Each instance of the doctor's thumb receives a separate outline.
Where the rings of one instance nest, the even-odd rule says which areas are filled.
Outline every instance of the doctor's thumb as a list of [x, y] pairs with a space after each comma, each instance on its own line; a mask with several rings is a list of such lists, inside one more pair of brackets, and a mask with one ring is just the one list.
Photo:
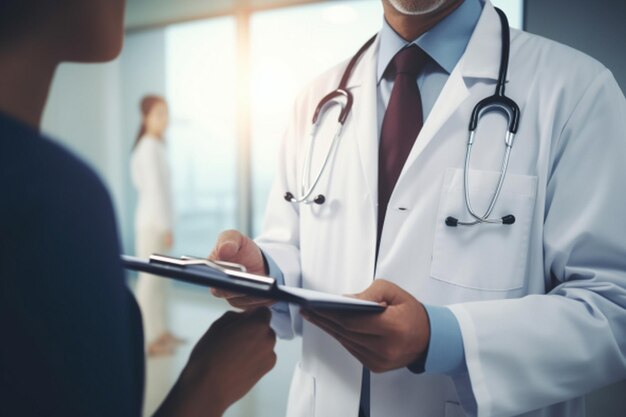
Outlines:
[[381, 279], [376, 279], [367, 289], [362, 292], [355, 295], [355, 297], [359, 299], [364, 300], [375, 302], [387, 306], [392, 304], [395, 297], [394, 285], [388, 281]]
[[239, 246], [235, 243], [231, 241], [227, 241], [220, 244], [217, 252], [219, 260], [230, 260], [237, 256], [239, 250]]
[[243, 236], [240, 232], [232, 230], [224, 232], [219, 236], [215, 253], [217, 259], [226, 261], [233, 260], [237, 256], [239, 252], [241, 247], [241, 243]]

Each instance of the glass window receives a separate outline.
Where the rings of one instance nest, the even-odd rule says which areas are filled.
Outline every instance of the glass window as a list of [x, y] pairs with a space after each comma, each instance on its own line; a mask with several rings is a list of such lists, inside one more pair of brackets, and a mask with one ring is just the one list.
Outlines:
[[174, 253], [207, 255], [220, 230], [236, 227], [236, 155], [235, 104], [236, 26], [234, 17], [219, 18], [169, 26], [166, 30], [166, 95], [170, 104], [171, 122], [168, 134], [168, 142], [172, 176], [173, 197], [175, 202], [176, 216]]

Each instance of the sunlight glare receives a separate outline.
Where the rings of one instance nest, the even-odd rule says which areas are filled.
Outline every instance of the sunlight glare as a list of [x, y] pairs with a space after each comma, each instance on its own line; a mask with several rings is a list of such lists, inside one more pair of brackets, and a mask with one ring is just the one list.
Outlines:
[[358, 14], [352, 6], [343, 4], [339, 4], [326, 7], [322, 14], [324, 19], [328, 22], [333, 24], [340, 25], [350, 24], [355, 22], [358, 18]]

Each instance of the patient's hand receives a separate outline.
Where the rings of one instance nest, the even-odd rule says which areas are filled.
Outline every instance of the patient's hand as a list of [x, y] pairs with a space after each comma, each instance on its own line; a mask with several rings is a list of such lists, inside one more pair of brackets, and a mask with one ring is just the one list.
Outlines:
[[213, 324], [194, 347], [189, 360], [179, 379], [154, 417], [210, 417], [221, 416], [230, 405], [244, 396], [256, 383], [264, 375], [272, 369], [276, 361], [274, 349], [276, 339], [273, 330], [269, 327], [270, 313], [265, 307], [240, 313], [228, 312]]

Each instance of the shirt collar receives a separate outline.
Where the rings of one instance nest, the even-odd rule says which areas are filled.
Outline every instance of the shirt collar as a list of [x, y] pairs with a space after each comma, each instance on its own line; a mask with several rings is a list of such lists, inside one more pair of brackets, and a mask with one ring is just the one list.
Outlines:
[[399, 51], [408, 45], [415, 44], [423, 50], [442, 68], [450, 74], [460, 59], [465, 50], [482, 11], [482, 5], [481, 0], [464, 0], [460, 6], [435, 26], [412, 42], [408, 42], [398, 35], [384, 19], [382, 28], [380, 32], [380, 41], [377, 71], [377, 84], [381, 81], [388, 64]]

